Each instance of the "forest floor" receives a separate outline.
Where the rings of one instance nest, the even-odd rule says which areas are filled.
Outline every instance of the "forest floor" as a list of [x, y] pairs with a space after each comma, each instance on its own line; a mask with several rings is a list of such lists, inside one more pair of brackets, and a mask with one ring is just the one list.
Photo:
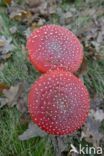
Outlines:
[[[0, 156], [61, 156], [75, 156], [82, 155], [74, 152], [70, 153], [70, 150], [72, 147], [79, 151], [79, 143], [83, 146], [94, 147], [96, 148], [100, 146], [103, 150], [102, 156], [104, 156], [104, 0], [50, 0], [49, 2], [45, 0], [23, 0], [25, 1], [17, 0], [0, 0]], [[58, 24], [67, 28], [76, 34], [80, 41], [83, 45], [84, 49], [84, 59], [80, 69], [77, 74], [82, 80], [88, 89], [90, 94], [91, 100], [91, 107], [87, 121], [81, 129], [72, 135], [58, 138], [52, 136], [39, 134], [36, 130], [34, 133], [34, 126], [31, 121], [27, 111], [27, 99], [28, 91], [32, 83], [41, 75], [38, 71], [33, 68], [28, 59], [26, 45], [26, 41], [31, 32], [36, 29], [46, 24]], [[98, 154], [91, 153], [89, 156], [93, 156]]]

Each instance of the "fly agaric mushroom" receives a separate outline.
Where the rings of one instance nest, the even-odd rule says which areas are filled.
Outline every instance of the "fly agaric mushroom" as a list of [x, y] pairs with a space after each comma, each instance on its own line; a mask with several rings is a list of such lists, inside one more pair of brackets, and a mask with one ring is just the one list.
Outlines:
[[33, 65], [35, 67], [40, 71], [44, 73], [45, 72], [46, 72], [50, 69], [55, 69], [60, 68], [68, 70], [72, 72], [76, 72], [80, 66], [81, 62], [82, 64], [83, 54], [83, 49], [78, 39], [72, 32], [65, 28], [61, 26], [53, 25], [47, 25], [45, 26], [44, 26], [35, 31], [33, 31], [27, 41], [27, 48], [29, 52], [29, 55], [30, 61]]
[[56, 71], [51, 71], [41, 76], [32, 86], [29, 93], [28, 98], [28, 106], [30, 115], [34, 123], [35, 123], [42, 129], [46, 132], [50, 134], [57, 135], [63, 135], [70, 134], [76, 130], [78, 130], [84, 123], [88, 115], [89, 109], [89, 95], [87, 90], [79, 78], [75, 77], [72, 73], [66, 71], [58, 70], [54, 70]]

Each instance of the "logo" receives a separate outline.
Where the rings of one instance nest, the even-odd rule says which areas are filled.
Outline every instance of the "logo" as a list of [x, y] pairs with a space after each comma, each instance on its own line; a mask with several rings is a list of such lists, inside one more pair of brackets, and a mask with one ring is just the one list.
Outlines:
[[87, 145], [85, 146], [81, 146], [83, 145], [79, 144], [79, 148], [78, 149], [72, 144], [71, 143], [71, 148], [70, 153], [75, 152], [73, 153], [81, 154], [85, 155], [83, 154], [90, 154], [88, 155], [95, 154], [99, 155], [103, 154], [102, 148], [100, 147], [94, 148], [96, 147], [91, 146], [93, 147]]

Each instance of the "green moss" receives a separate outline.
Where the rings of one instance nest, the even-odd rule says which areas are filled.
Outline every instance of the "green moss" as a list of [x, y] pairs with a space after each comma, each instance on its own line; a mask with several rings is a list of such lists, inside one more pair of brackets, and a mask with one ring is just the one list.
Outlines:
[[101, 133], [104, 134], [104, 119], [101, 123], [100, 130]]
[[11, 53], [12, 53], [12, 56], [8, 59], [4, 65], [4, 67], [2, 71], [0, 71], [0, 82], [4, 82], [12, 85], [20, 81], [26, 80], [31, 83], [32, 82], [38, 77], [39, 74], [40, 73], [33, 69], [33, 68], [27, 60], [27, 56], [22, 51], [22, 45], [24, 45], [25, 47], [26, 42], [22, 33], [23, 29], [21, 28], [19, 29], [19, 33], [22, 34], [22, 35], [16, 34], [17, 35], [12, 35], [9, 30], [10, 27], [14, 24], [16, 26], [18, 26], [17, 23], [12, 21], [12, 25], [7, 16], [6, 18], [6, 14], [1, 14], [0, 18], [1, 20], [1, 24], [3, 27], [3, 32], [1, 32], [1, 35], [5, 35], [4, 36], [9, 38], [10, 37], [12, 38], [13, 50]]
[[104, 93], [104, 80], [103, 82], [104, 78], [104, 69], [103, 71], [104, 67], [104, 62], [102, 61], [97, 61], [90, 59], [87, 60], [88, 67], [88, 71], [84, 77], [84, 81], [86, 86], [88, 87], [90, 93], [91, 89], [93, 92], [98, 94], [98, 95], [103, 97]]
[[[18, 135], [25, 131], [27, 126], [21, 125], [19, 119], [19, 114], [16, 108], [11, 109], [7, 109], [5, 106], [5, 108], [0, 110], [0, 119], [2, 118], [2, 120], [0, 120], [0, 135], [1, 133], [0, 138], [0, 156], [34, 156], [34, 155], [39, 156], [43, 156], [45, 152], [47, 156], [51, 156], [51, 152], [50, 154], [51, 148], [47, 141], [47, 138], [39, 139], [41, 138], [33, 138], [27, 141], [21, 141], [18, 139]], [[47, 147], [48, 145], [48, 149], [47, 151]]]

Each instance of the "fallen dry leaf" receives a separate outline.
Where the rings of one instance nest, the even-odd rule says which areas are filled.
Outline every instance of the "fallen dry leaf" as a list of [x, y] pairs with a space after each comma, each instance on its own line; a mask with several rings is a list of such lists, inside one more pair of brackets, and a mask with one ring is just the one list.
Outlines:
[[15, 101], [15, 99], [19, 89], [19, 85], [15, 85], [17, 86], [11, 86], [9, 90], [5, 89], [4, 88], [3, 93], [6, 98], [5, 100], [8, 105], [12, 107], [13, 106], [16, 104]]
[[22, 113], [19, 119], [20, 123], [23, 124], [28, 124], [31, 120], [30, 116], [28, 112], [23, 112], [25, 113]]
[[66, 146], [63, 141], [62, 137], [56, 136], [50, 136], [51, 142], [53, 146], [54, 150], [54, 155], [57, 156], [61, 156], [61, 153], [65, 150]]
[[91, 107], [88, 119], [85, 125], [82, 129], [81, 135], [81, 139], [83, 139], [84, 138], [87, 142], [92, 143], [95, 147], [99, 146], [100, 140], [102, 139], [103, 135], [100, 131], [100, 129], [101, 123], [104, 118], [104, 112], [101, 108], [100, 110], [101, 104], [102, 104], [104, 99], [101, 98], [96, 95], [94, 98], [94, 99], [91, 100]]
[[[71, 137], [73, 136], [71, 135], [67, 136], [69, 135], [63, 136], [57, 136], [51, 135], [50, 137], [49, 135], [51, 142], [52, 146], [53, 144], [54, 150], [54, 155], [56, 156], [60, 156], [60, 155], [64, 156], [64, 152], [67, 154], [69, 150], [69, 144], [73, 143], [72, 142]], [[76, 136], [75, 132], [73, 135], [74, 136]]]
[[103, 55], [99, 54], [95, 54], [94, 57], [95, 60], [104, 60], [104, 53]]
[[81, 140], [84, 138], [87, 142], [91, 143], [96, 147], [98, 147], [101, 139], [103, 135], [104, 134], [100, 133], [99, 129], [101, 124], [101, 121], [100, 123], [97, 119], [96, 121], [92, 116], [89, 116], [87, 122], [83, 128], [82, 129], [81, 136]]
[[12, 42], [12, 39], [11, 38], [7, 38], [4, 36], [0, 36], [0, 60], [4, 60], [8, 58], [12, 55], [11, 51], [13, 50], [13, 46], [11, 42]]
[[97, 121], [100, 121], [100, 123], [103, 119], [104, 121], [104, 113], [102, 109], [98, 109], [96, 110], [92, 110], [91, 113], [92, 117]]
[[79, 69], [77, 74], [79, 77], [85, 74], [86, 74], [87, 70], [87, 62], [85, 57], [84, 57], [81, 65]]
[[93, 99], [91, 99], [91, 109], [95, 110], [98, 109], [102, 108], [101, 105], [104, 105], [104, 98], [99, 97], [96, 93]]
[[21, 141], [27, 140], [34, 137], [43, 137], [47, 135], [44, 131], [43, 131], [36, 125], [32, 122], [30, 122], [28, 126], [28, 128], [23, 134], [19, 135], [19, 140], [23, 140]]
[[24, 32], [24, 37], [25, 35], [26, 39], [30, 36], [31, 32], [31, 28], [29, 26]]
[[29, 89], [28, 83], [24, 81], [24, 82], [21, 83], [19, 89], [18, 93], [17, 106], [18, 111], [22, 113], [22, 114], [27, 113], [28, 113], [27, 104], [28, 99], [27, 101], [27, 97], [28, 87]]
[[0, 108], [4, 107], [6, 104], [5, 98], [1, 97], [0, 98]]
[[8, 11], [10, 19], [14, 19], [18, 21], [24, 21], [29, 22], [31, 20], [32, 16], [31, 12], [30, 11], [25, 9], [25, 8], [15, 4], [16, 5], [11, 5], [8, 9]]
[[[36, 30], [41, 26], [37, 23], [34, 23], [34, 21], [31, 25], [31, 27], [29, 27], [23, 32], [25, 37], [28, 38], [30, 36], [31, 32]], [[41, 22], [40, 24], [42, 24]]]
[[48, 11], [47, 9], [48, 7], [48, 2], [44, 1], [45, 2], [41, 3], [40, 7], [39, 5], [39, 10], [40, 14], [45, 15], [47, 15]]
[[20, 84], [14, 86], [12, 86], [8, 89], [3, 89], [2, 94], [3, 92], [3, 97], [0, 98], [0, 108], [1, 108], [6, 105], [9, 105], [7, 106], [12, 107], [17, 104], [18, 94], [20, 88]]
[[30, 7], [30, 9], [29, 9], [32, 13], [36, 15], [37, 13], [39, 18], [41, 14], [43, 18], [44, 16], [44, 20], [45, 20], [52, 14], [56, 13], [56, 7], [57, 9], [56, 2], [55, 0], [46, 1], [44, 0], [38, 0], [40, 1], [35, 0], [37, 1], [29, 0], [28, 1], [28, 3]]
[[37, 24], [39, 26], [37, 27], [42, 26], [45, 24], [46, 20], [44, 18], [40, 18]]
[[3, 0], [4, 3], [8, 5], [10, 5], [12, 1], [13, 0]]
[[68, 12], [64, 13], [63, 16], [65, 24], [69, 24], [71, 22], [73, 15], [69, 10]]
[[9, 86], [8, 85], [4, 83], [0, 83], [0, 93], [5, 89], [9, 89]]
[[19, 97], [18, 98], [18, 102], [17, 107], [18, 111], [22, 113], [26, 113], [27, 111], [27, 95]]
[[15, 26], [13, 26], [9, 29], [12, 34], [13, 34], [17, 32], [17, 27]]
[[43, 0], [34, 0], [36, 1], [32, 0], [27, 0], [28, 5], [31, 7], [36, 7], [40, 5], [41, 4]]

